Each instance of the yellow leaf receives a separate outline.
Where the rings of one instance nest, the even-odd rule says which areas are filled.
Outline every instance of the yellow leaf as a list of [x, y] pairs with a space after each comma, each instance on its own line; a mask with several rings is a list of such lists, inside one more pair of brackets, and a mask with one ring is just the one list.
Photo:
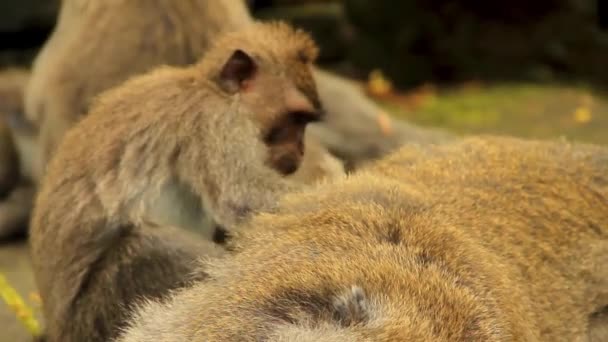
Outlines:
[[377, 96], [381, 96], [386, 95], [391, 93], [393, 88], [391, 81], [386, 78], [380, 70], [373, 70], [370, 74], [368, 82], [368, 89], [371, 94]]
[[39, 293], [35, 292], [31, 292], [29, 295], [29, 300], [35, 304], [39, 306], [42, 304], [42, 301], [40, 296]]
[[13, 287], [8, 282], [5, 276], [0, 273], [0, 296], [11, 310], [13, 310], [17, 318], [33, 336], [40, 336], [41, 331], [40, 326], [33, 313], [30, 307], [27, 306], [21, 297]]
[[583, 106], [578, 108], [577, 108], [574, 113], [574, 120], [578, 123], [584, 124], [590, 122], [592, 118], [592, 115], [590, 110], [588, 106]]

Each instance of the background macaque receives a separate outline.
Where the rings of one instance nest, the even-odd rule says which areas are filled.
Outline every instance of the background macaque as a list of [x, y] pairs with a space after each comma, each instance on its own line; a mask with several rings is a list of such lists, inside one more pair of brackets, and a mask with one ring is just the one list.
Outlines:
[[23, 108], [23, 93], [29, 77], [29, 71], [14, 68], [0, 71], [0, 239], [6, 238], [23, 231], [27, 224], [35, 190], [33, 185], [37, 153], [36, 133], [33, 127], [24, 119]]
[[[442, 130], [419, 127], [396, 119], [391, 120], [372, 100], [365, 96], [364, 92], [350, 81], [327, 72], [317, 69], [315, 75], [321, 100], [328, 115], [322, 123], [310, 125], [310, 134], [328, 148], [330, 152], [345, 162], [348, 170], [352, 170], [381, 157], [407, 143], [428, 144], [434, 144], [454, 141], [456, 137]], [[390, 132], [383, 131], [379, 123], [379, 115], [385, 115], [385, 119], [389, 120]]]
[[[308, 35], [281, 23], [251, 24], [244, 30], [228, 34], [217, 40], [201, 62], [187, 68], [163, 67], [106, 92], [97, 99], [90, 113], [67, 133], [50, 164], [38, 195], [32, 220], [31, 235], [32, 258], [37, 284], [42, 298], [48, 341], [106, 341], [116, 334], [133, 300], [142, 296], [159, 296], [188, 282], [193, 268], [190, 262], [202, 254], [219, 254], [210, 246], [199, 247], [200, 237], [182, 237], [177, 230], [154, 219], [177, 208], [205, 208], [214, 222], [225, 228], [232, 228], [255, 211], [273, 209], [282, 194], [299, 189], [300, 185], [283, 177], [298, 166], [302, 153], [305, 128], [308, 122], [320, 120], [321, 110], [312, 74], [312, 65], [318, 50]], [[288, 158], [288, 154], [297, 154], [295, 163]], [[160, 200], [167, 192], [172, 201]]]
[[205, 263], [208, 280], [178, 292], [165, 303], [146, 302], [119, 342], [157, 341], [168, 342], [187, 341], [555, 341], [606, 341], [608, 300], [608, 148], [557, 142], [524, 141], [511, 138], [482, 137], [466, 139], [451, 146], [409, 146], [350, 178], [284, 198], [275, 213], [260, 214], [247, 223], [234, 240], [234, 256]]
[[159, 65], [186, 65], [196, 62], [207, 48], [212, 38], [222, 31], [223, 26], [238, 28], [249, 18], [245, 8], [231, 7], [226, 1], [188, 0], [181, 1], [163, 0], [122, 0], [110, 1], [82, 0], [64, 0], [62, 4], [56, 28], [34, 62], [31, 81], [26, 94], [26, 112], [29, 119], [40, 126], [43, 166], [47, 163], [53, 151], [66, 131], [87, 112], [92, 98], [101, 92], [119, 84], [132, 76], [144, 73]]

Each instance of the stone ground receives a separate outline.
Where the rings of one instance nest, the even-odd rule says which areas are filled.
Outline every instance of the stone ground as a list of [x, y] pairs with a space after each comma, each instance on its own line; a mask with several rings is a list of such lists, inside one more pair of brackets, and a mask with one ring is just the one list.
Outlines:
[[[574, 87], [557, 85], [547, 86], [519, 84], [486, 85], [475, 83], [471, 83], [446, 90], [436, 91], [430, 86], [410, 93], [389, 97], [381, 100], [391, 112], [398, 116], [422, 125], [446, 127], [456, 132], [464, 134], [489, 133], [510, 134], [519, 136], [544, 138], [562, 136], [572, 139], [608, 145], [608, 99], [601, 94], [583, 86]], [[0, 271], [28, 302], [30, 293], [35, 290], [26, 243], [22, 239], [8, 243], [0, 244]], [[0, 342], [13, 342], [30, 341], [30, 336], [26, 329], [16, 320], [15, 315], [0, 301]]]

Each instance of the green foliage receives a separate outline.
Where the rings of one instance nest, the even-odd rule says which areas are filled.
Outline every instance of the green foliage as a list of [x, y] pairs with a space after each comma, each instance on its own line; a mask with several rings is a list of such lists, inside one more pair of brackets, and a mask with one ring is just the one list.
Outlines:
[[608, 32], [602, 32], [598, 28], [591, 0], [507, 0], [485, 1], [463, 0], [413, 0], [409, 1], [393, 0], [372, 1], [364, 0], [345, 0], [347, 16], [356, 28], [355, 43], [349, 55], [356, 65], [368, 71], [379, 67], [402, 88], [420, 84], [428, 81], [457, 82], [473, 79], [502, 80], [589, 79], [604, 83], [608, 76], [608, 70], [605, 66], [605, 57], [608, 53]]

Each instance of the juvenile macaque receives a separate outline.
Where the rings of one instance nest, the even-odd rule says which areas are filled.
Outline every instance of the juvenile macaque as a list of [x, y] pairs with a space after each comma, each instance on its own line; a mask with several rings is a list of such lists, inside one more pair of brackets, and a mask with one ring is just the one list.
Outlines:
[[608, 148], [559, 142], [524, 141], [512, 138], [480, 137], [467, 139], [449, 146], [409, 146], [344, 180], [285, 197], [275, 212], [257, 215], [234, 238], [234, 257], [206, 262], [207, 280], [177, 292], [166, 302], [147, 301], [118, 342], [238, 341], [305, 342], [320, 341], [606, 341], [608, 300]]
[[[142, 296], [161, 296], [189, 281], [193, 260], [201, 254], [207, 255], [210, 246], [198, 247], [200, 238], [182, 237], [179, 231], [157, 221], [161, 214], [185, 207], [210, 213], [212, 221], [225, 228], [232, 228], [256, 211], [273, 209], [282, 193], [298, 190], [301, 186], [283, 176], [293, 172], [292, 161], [282, 158], [295, 153], [301, 158], [306, 123], [320, 119], [321, 110], [311, 70], [318, 49], [308, 35], [281, 23], [247, 25], [247, 29], [223, 35], [199, 63], [186, 68], [164, 67], [133, 79], [101, 95], [93, 104], [91, 112], [66, 134], [49, 166], [37, 198], [31, 226], [32, 259], [37, 283], [43, 303], [48, 342], [105, 341], [115, 336], [134, 300]], [[167, 195], [175, 201], [161, 200]]]
[[0, 240], [24, 231], [27, 226], [35, 190], [33, 183], [35, 178], [37, 158], [36, 131], [24, 118], [23, 109], [23, 93], [29, 77], [29, 71], [22, 69], [12, 68], [0, 71]]

